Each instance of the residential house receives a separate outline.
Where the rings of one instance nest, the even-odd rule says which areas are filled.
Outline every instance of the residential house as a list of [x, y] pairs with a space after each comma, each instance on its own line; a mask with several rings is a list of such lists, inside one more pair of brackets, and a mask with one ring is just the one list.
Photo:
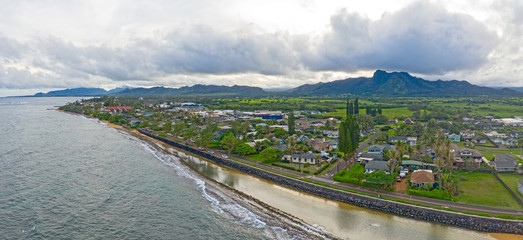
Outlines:
[[309, 163], [315, 165], [317, 164], [317, 162], [314, 154], [310, 153], [306, 153], [304, 154], [299, 154], [285, 155], [282, 157], [282, 161], [288, 161], [294, 163], [302, 163], [300, 164]]
[[325, 141], [327, 143], [331, 145], [333, 149], [337, 149], [338, 147], [338, 139], [334, 139]]
[[465, 141], [470, 141], [475, 135], [474, 131], [469, 129], [465, 130], [461, 130], [459, 135], [460, 135], [461, 138]]
[[367, 153], [379, 154], [383, 154], [385, 150], [396, 150], [396, 147], [394, 145], [390, 145], [384, 144], [386, 145], [373, 145], [369, 147], [368, 146]]
[[500, 155], [495, 155], [494, 160], [494, 169], [499, 172], [512, 172], [516, 170], [517, 166], [517, 159], [514, 157], [508, 154], [502, 154]]
[[278, 144], [280, 145], [276, 145], [269, 147], [271, 148], [278, 149], [282, 151], [284, 151], [288, 149], [288, 146], [285, 144]]
[[454, 134], [450, 134], [448, 137], [451, 141], [456, 142], [460, 142], [460, 135]]
[[428, 169], [433, 170], [435, 169], [435, 165], [430, 163], [425, 163], [420, 161], [410, 160], [403, 160], [401, 163], [401, 167], [403, 167], [405, 169], [409, 169], [409, 171], [413, 171], [423, 169]]
[[130, 122], [130, 126], [133, 127], [139, 126], [141, 125], [141, 121], [138, 119], [132, 119]]
[[522, 180], [518, 180], [518, 190], [523, 196], [523, 178]]
[[407, 118], [402, 122], [405, 124], [409, 125], [414, 123], [414, 121], [409, 118]]
[[501, 145], [502, 144], [506, 146], [514, 147], [518, 145], [518, 143], [517, 139], [513, 138], [507, 138], [509, 137], [505, 138], [504, 137], [501, 141]]
[[412, 173], [410, 178], [411, 186], [421, 187], [425, 186], [432, 187], [436, 183], [433, 172], [430, 170], [417, 170]]
[[313, 150], [318, 151], [325, 151], [327, 152], [332, 151], [332, 145], [329, 144], [325, 142], [316, 142], [312, 144], [312, 146]]
[[323, 135], [324, 137], [333, 138], [338, 138], [339, 136], [339, 132], [337, 131], [329, 131], [325, 130], [323, 131]]
[[357, 161], [361, 162], [362, 163], [367, 163], [373, 161], [382, 161], [383, 159], [383, 154], [377, 153], [372, 153], [364, 152], [358, 157]]
[[[389, 168], [390, 166], [390, 164], [394, 164], [394, 161], [389, 161], [371, 161], [365, 164], [365, 173], [371, 173], [375, 171], [382, 171], [388, 174], [390, 174]], [[393, 172], [394, 171], [394, 167], [392, 167]]]
[[473, 137], [471, 141], [478, 144], [485, 144], [487, 141], [486, 137], [479, 135], [477, 135]]
[[398, 136], [397, 136], [392, 136], [388, 138], [389, 142], [395, 143], [397, 142], [401, 142], [406, 143], [412, 146], [416, 145], [417, 137]]
[[472, 149], [465, 148], [461, 148], [455, 151], [454, 164], [455, 164], [460, 167], [465, 167], [465, 163], [471, 163], [475, 164], [472, 166], [476, 167], [479, 167], [482, 161], [483, 157], [483, 156], [479, 151]]
[[308, 142], [309, 138], [307, 136], [303, 135], [302, 135], [296, 140], [299, 142]]

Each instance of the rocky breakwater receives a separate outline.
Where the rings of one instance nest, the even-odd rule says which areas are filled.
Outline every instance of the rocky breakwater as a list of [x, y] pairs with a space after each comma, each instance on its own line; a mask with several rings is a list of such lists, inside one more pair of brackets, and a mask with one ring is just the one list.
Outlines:
[[523, 234], [523, 221], [499, 219], [452, 212], [401, 203], [343, 191], [314, 184], [291, 178], [267, 171], [231, 160], [222, 158], [183, 144], [158, 136], [151, 131], [140, 129], [141, 133], [193, 154], [206, 158], [218, 164], [232, 168], [251, 175], [311, 194], [361, 207], [377, 210], [392, 214], [433, 222], [440, 223], [473, 230], [488, 232]]

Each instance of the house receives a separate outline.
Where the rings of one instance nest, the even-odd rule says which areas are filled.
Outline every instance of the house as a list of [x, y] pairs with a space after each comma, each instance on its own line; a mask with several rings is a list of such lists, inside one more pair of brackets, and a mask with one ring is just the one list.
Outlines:
[[454, 162], [457, 166], [464, 167], [464, 164], [468, 162], [473, 162], [475, 165], [475, 167], [479, 167], [482, 162], [483, 155], [478, 151], [476, 150], [465, 148], [461, 148], [456, 151], [455, 152]]
[[284, 151], [288, 149], [288, 146], [285, 144], [278, 144], [280, 145], [276, 145], [269, 147], [271, 148], [278, 149], [282, 151]]
[[339, 136], [339, 132], [337, 131], [328, 131], [324, 130], [323, 132], [323, 136], [330, 138], [338, 138]]
[[499, 172], [512, 172], [516, 170], [517, 166], [517, 159], [514, 157], [508, 154], [502, 154], [500, 155], [495, 155], [494, 160], [494, 169]]
[[313, 150], [318, 151], [332, 151], [332, 145], [329, 144], [325, 142], [314, 142], [312, 145]]
[[382, 161], [383, 159], [383, 154], [378, 153], [374, 153], [362, 152], [358, 159], [361, 163], [367, 163], [373, 161]]
[[388, 141], [392, 143], [401, 142], [405, 142], [407, 141], [407, 137], [405, 136], [390, 136], [388, 139]]
[[433, 187], [434, 183], [436, 183], [433, 172], [430, 170], [417, 170], [412, 173], [410, 178], [411, 186], [422, 187], [424, 186]]
[[420, 161], [410, 160], [403, 160], [401, 163], [401, 167], [405, 168], [403, 169], [408, 169], [411, 171], [413, 171], [423, 169], [428, 169], [432, 170], [435, 169], [435, 165], [430, 163], [425, 163]]
[[[390, 174], [389, 169], [389, 164], [394, 164], [394, 161], [390, 161], [390, 160], [388, 161], [372, 161], [368, 162], [365, 166], [365, 173], [371, 173], [375, 171], [382, 171], [388, 174]], [[394, 171], [394, 167], [392, 167], [393, 172]]]
[[389, 142], [395, 143], [397, 142], [401, 142], [406, 143], [412, 146], [416, 145], [417, 137], [398, 136], [397, 136], [392, 136], [388, 138]]
[[314, 154], [310, 153], [306, 153], [304, 154], [299, 154], [285, 155], [282, 157], [282, 161], [286, 161], [294, 163], [309, 163], [314, 165], [318, 163], [317, 162]]
[[307, 136], [303, 135], [302, 135], [296, 140], [299, 142], [307, 142], [309, 139]]
[[471, 141], [478, 144], [485, 144], [487, 140], [484, 136], [478, 135], [477, 135], [473, 137]]
[[386, 145], [374, 145], [370, 146], [367, 150], [367, 153], [376, 154], [383, 154], [385, 150], [396, 150], [396, 147], [392, 145], [388, 145], [384, 144]]
[[461, 130], [460, 132], [460, 136], [464, 138], [471, 138], [475, 135], [473, 130], [468, 129], [466, 130]]
[[447, 137], [452, 141], [455, 142], [460, 142], [460, 136], [456, 134], [451, 134]]
[[414, 121], [409, 118], [407, 118], [402, 122], [405, 124], [410, 125], [414, 123]]
[[338, 147], [338, 139], [334, 139], [325, 141], [327, 143], [331, 145], [333, 149], [337, 149]]
[[506, 146], [511, 146], [513, 147], [518, 145], [518, 143], [517, 139], [513, 138], [504, 138], [501, 140], [501, 144], [505, 145]]
[[522, 195], [523, 193], [523, 178], [522, 180], [518, 180], [518, 190]]
[[132, 119], [130, 122], [130, 126], [133, 127], [139, 126], [141, 125], [141, 121], [138, 119]]

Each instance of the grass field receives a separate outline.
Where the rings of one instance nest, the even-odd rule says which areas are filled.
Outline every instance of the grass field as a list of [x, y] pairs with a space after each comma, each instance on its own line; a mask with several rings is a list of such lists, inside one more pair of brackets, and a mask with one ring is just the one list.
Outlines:
[[460, 192], [460, 196], [458, 198], [458, 202], [475, 205], [479, 205], [493, 207], [516, 209], [523, 209], [513, 197], [491, 173], [475, 173], [469, 174], [465, 172], [461, 172], [459, 173], [455, 173], [458, 180], [458, 188]]
[[522, 199], [523, 199], [523, 195], [518, 191], [518, 180], [523, 180], [523, 175], [510, 174], [506, 174], [499, 174], [498, 175], [509, 188], [513, 191]]

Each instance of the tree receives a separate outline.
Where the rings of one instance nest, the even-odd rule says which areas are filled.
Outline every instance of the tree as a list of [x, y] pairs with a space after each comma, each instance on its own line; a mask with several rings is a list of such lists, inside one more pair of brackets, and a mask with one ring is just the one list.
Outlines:
[[[354, 155], [359, 145], [360, 128], [357, 122], [352, 115], [348, 114], [345, 119], [345, 120], [341, 122], [339, 130], [339, 140], [338, 147], [340, 151], [344, 153], [344, 160], [346, 161], [350, 159], [352, 161]], [[347, 108], [346, 112], [349, 113], [353, 110], [348, 109], [352, 107], [349, 100], [347, 100]], [[352, 164], [349, 162], [349, 166]]]
[[198, 146], [208, 147], [211, 143], [214, 136], [215, 136], [218, 129], [218, 125], [215, 123], [210, 123], [206, 125], [206, 126], [199, 134], [196, 138], [195, 140], [195, 144]]
[[170, 120], [166, 120], [163, 126], [163, 131], [167, 133], [169, 133], [171, 131], [172, 127], [172, 121]]
[[383, 124], [387, 123], [388, 119], [386, 116], [382, 115], [378, 115], [373, 118], [375, 123], [378, 124]]
[[259, 154], [266, 160], [263, 162], [269, 161], [271, 162], [280, 160], [283, 155], [283, 151], [273, 148], [268, 148], [264, 150]]
[[233, 152], [238, 145], [239, 144], [239, 140], [235, 137], [233, 133], [229, 131], [228, 131], [223, 135], [227, 134], [227, 135], [223, 137], [223, 139], [219, 142], [223, 145], [227, 146], [228, 150], [229, 153]]
[[358, 98], [356, 98], [354, 102], [354, 110], [353, 110], [355, 115], [359, 115], [359, 107]]
[[283, 139], [287, 137], [287, 132], [283, 129], [279, 128], [274, 131], [274, 135], [276, 138]]
[[241, 143], [243, 144], [239, 144], [236, 148], [236, 153], [242, 156], [254, 154], [257, 152], [256, 149], [245, 143]]
[[295, 133], [295, 120], [294, 111], [292, 108], [291, 110], [288, 117], [288, 131], [290, 135], [294, 135]]
[[382, 114], [382, 110], [381, 103], [379, 103], [378, 106], [378, 114], [381, 115]]
[[380, 185], [385, 188], [389, 186], [393, 183], [395, 179], [393, 174], [386, 174], [385, 172], [381, 171], [374, 171], [366, 176], [365, 178], [369, 183], [376, 184]]

